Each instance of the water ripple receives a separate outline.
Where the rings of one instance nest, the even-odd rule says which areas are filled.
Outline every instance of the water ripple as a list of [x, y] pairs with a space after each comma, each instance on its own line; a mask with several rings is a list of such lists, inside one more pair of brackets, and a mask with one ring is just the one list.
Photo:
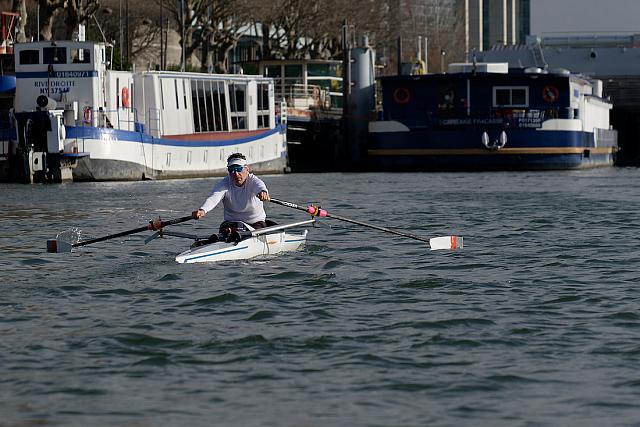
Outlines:
[[[211, 192], [212, 179], [110, 183], [79, 183], [47, 186], [3, 184], [0, 205], [0, 268], [4, 274], [0, 290], [0, 392], [4, 425], [259, 425], [448, 426], [473, 424], [507, 426], [566, 425], [636, 425], [638, 415], [640, 328], [638, 273], [640, 248], [631, 236], [640, 225], [640, 169], [624, 168], [587, 171], [551, 171], [544, 173], [436, 173], [277, 175], [264, 177], [272, 194], [300, 203], [313, 198], [330, 211], [424, 236], [463, 234], [468, 247], [460, 251], [429, 251], [427, 245], [323, 217], [320, 227], [310, 227], [306, 249], [260, 260], [188, 266], [176, 265], [174, 256], [184, 249], [184, 241], [170, 238], [144, 246], [144, 234], [97, 243], [66, 254], [46, 254], [44, 243], [62, 229], [72, 239], [103, 235], [105, 224], [118, 231], [157, 217], [179, 217]], [[204, 219], [174, 226], [178, 232], [209, 234], [223, 218], [217, 208]], [[303, 213], [267, 203], [268, 216], [282, 223], [303, 218]], [[314, 182], [312, 190], [299, 182]]]

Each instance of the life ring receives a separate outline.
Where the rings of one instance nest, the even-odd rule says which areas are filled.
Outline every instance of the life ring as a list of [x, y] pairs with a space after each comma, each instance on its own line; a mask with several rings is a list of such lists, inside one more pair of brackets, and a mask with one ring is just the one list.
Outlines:
[[394, 101], [398, 104], [406, 104], [410, 101], [411, 97], [411, 93], [408, 89], [404, 87], [402, 87], [395, 89], [393, 93], [393, 97]]
[[123, 87], [121, 91], [122, 102], [122, 106], [125, 108], [129, 108], [130, 104], [129, 91], [127, 87]]
[[556, 87], [551, 85], [548, 85], [543, 88], [542, 92], [542, 96], [545, 102], [549, 103], [553, 103], [554, 102], [558, 99], [559, 95], [559, 91]]
[[84, 122], [87, 123], [91, 123], [92, 115], [92, 111], [91, 107], [88, 106], [84, 108], [84, 114], [83, 112], [84, 118]]

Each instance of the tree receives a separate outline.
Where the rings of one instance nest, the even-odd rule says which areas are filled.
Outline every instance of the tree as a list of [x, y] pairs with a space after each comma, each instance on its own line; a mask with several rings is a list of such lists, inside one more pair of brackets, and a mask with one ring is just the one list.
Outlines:
[[20, 42], [27, 42], [26, 31], [27, 20], [28, 14], [27, 16], [26, 0], [13, 0], [11, 9], [14, 13], [18, 13], [19, 15], [15, 28], [15, 41]]
[[248, 8], [249, 2], [242, 0], [228, 0], [224, 1], [210, 1], [206, 11], [206, 16], [203, 22], [201, 39], [202, 47], [202, 71], [228, 73], [229, 54], [236, 46], [244, 31], [249, 28], [248, 24], [249, 18]]
[[276, 0], [267, 5], [259, 1], [253, 1], [251, 20], [262, 25], [262, 50], [264, 58], [335, 58], [341, 55], [342, 41], [342, 28], [344, 19], [349, 17], [350, 23], [361, 34], [383, 34], [382, 25], [386, 20], [387, 8], [377, 0], [306, 0]]

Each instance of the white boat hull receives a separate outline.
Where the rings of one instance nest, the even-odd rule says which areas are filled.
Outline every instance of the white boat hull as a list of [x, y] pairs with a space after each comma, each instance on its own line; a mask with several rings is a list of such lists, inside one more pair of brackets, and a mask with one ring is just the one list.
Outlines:
[[89, 137], [85, 137], [81, 129], [74, 129], [69, 133], [76, 137], [68, 138], [65, 142], [66, 152], [77, 151], [90, 154], [79, 159], [77, 165], [73, 170], [73, 178], [77, 181], [97, 181], [186, 178], [195, 177], [220, 176], [226, 175], [226, 157], [237, 150], [248, 154], [254, 173], [281, 173], [286, 169], [287, 163], [286, 143], [283, 136], [284, 126], [272, 131], [267, 131], [250, 139], [239, 140], [201, 141], [191, 144], [179, 144], [167, 139], [146, 137], [142, 133], [95, 128], [91, 128]]
[[294, 233], [296, 234], [283, 232], [255, 236], [248, 238], [237, 243], [218, 242], [190, 249], [176, 256], [175, 260], [179, 263], [197, 263], [227, 261], [242, 260], [250, 259], [258, 257], [277, 254], [282, 252], [299, 250], [306, 243], [307, 229], [303, 233]]

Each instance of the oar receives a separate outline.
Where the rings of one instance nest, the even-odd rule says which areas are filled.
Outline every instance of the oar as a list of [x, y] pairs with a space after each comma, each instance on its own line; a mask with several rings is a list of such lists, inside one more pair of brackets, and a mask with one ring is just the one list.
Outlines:
[[130, 230], [117, 233], [93, 239], [87, 240], [72, 244], [64, 241], [59, 241], [55, 239], [47, 240], [47, 252], [59, 253], [66, 252], [71, 252], [72, 248], [86, 245], [124, 236], [150, 230], [150, 231], [159, 230], [167, 226], [185, 222], [194, 218], [190, 215], [179, 218], [163, 221], [159, 219], [151, 221], [150, 220], [148, 225]]
[[458, 249], [463, 248], [463, 237], [455, 236], [449, 236], [430, 238], [426, 238], [412, 234], [387, 228], [364, 222], [340, 216], [334, 214], [330, 214], [325, 210], [313, 205], [306, 207], [299, 206], [293, 203], [273, 198], [269, 198], [271, 202], [284, 206], [300, 210], [306, 212], [312, 216], [328, 217], [355, 224], [385, 232], [425, 242], [429, 243], [431, 250], [448, 249]]

